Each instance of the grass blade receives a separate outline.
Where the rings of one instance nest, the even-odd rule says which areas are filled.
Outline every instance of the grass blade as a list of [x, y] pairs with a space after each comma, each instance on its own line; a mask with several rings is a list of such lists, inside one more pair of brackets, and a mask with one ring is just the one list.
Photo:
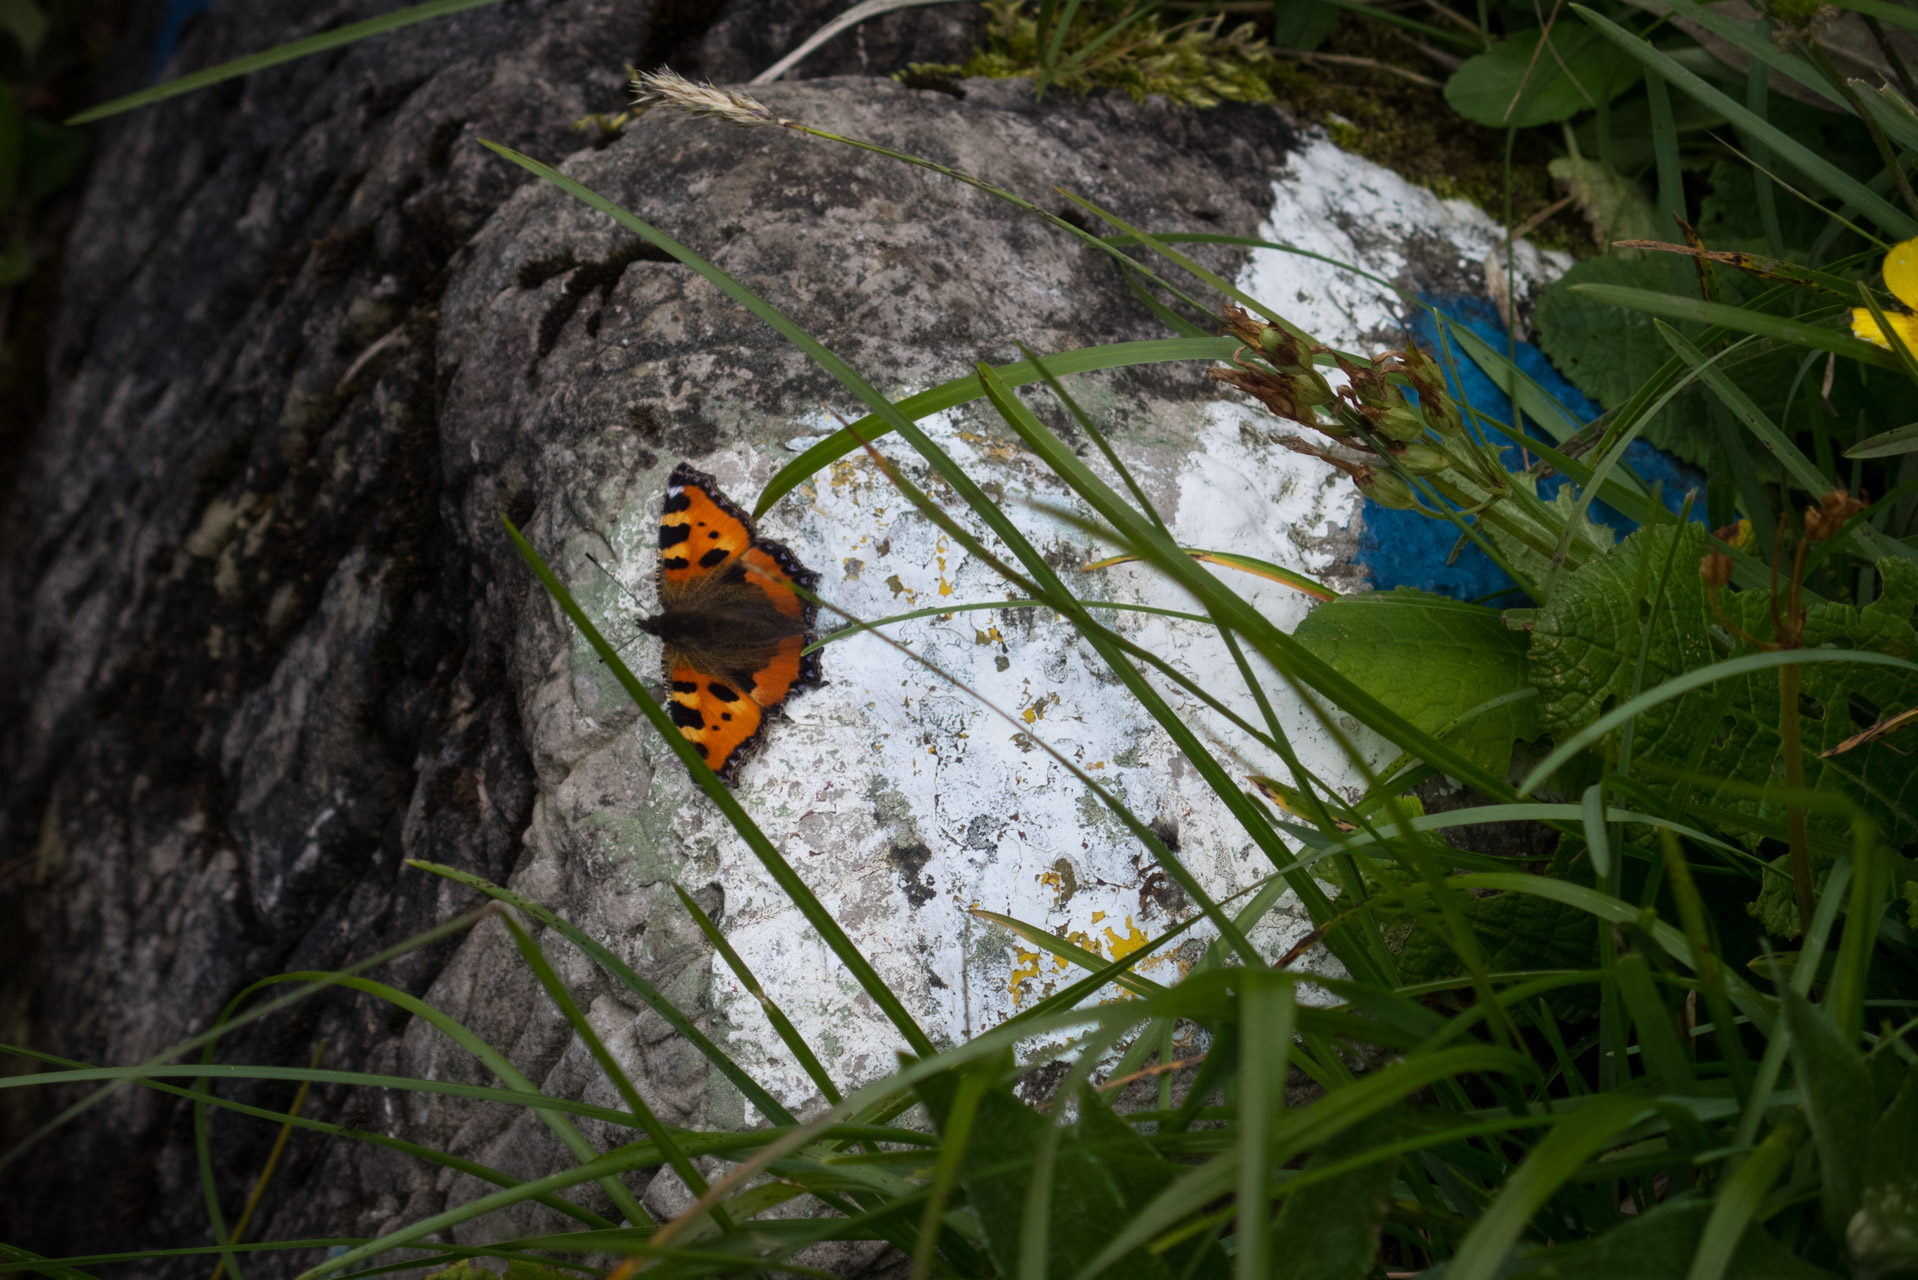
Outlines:
[[1247, 972], [1240, 988], [1239, 1161], [1236, 1198], [1238, 1215], [1235, 1280], [1267, 1280], [1271, 1234], [1268, 1190], [1273, 1172], [1269, 1157], [1276, 1120], [1283, 1107], [1293, 1033], [1294, 984], [1274, 973]]
[[409, 865], [473, 887], [558, 932], [625, 987], [636, 994], [744, 1094], [760, 1113], [779, 1124], [798, 1123], [793, 1115], [700, 1030], [651, 983], [583, 931], [544, 906], [465, 871], [428, 862], [409, 859]]
[[1830, 194], [1855, 205], [1895, 239], [1902, 240], [1918, 234], [1918, 221], [1795, 137], [1780, 130], [1645, 41], [1584, 5], [1571, 6], [1591, 26], [1658, 76], [1733, 123], [1746, 136], [1764, 141], [1776, 157], [1782, 158]]
[[69, 126], [89, 123], [274, 66], [417, 24], [497, 2], [493, 0], [432, 0], [399, 11], [347, 25], [239, 58], [126, 95], [80, 112], [64, 122]]
[[703, 934], [721, 956], [735, 976], [758, 1003], [781, 1040], [813, 1081], [829, 1104], [837, 1104], [841, 1099], [841, 1095], [830, 1075], [776, 1002], [767, 995], [750, 968], [707, 914], [678, 883], [672, 887]]
[[[1056, 376], [1149, 364], [1196, 360], [1228, 360], [1240, 345], [1234, 338], [1205, 336], [1116, 343], [1044, 356], [1045, 370]], [[762, 491], [752, 510], [757, 519], [785, 494], [825, 467], [893, 431], [893, 426], [886, 416], [874, 411], [812, 445], [776, 473]], [[975, 372], [897, 401], [896, 413], [912, 421], [978, 400], [985, 392]], [[1041, 380], [1043, 372], [1032, 360], [1024, 360], [997, 367], [998, 374], [1011, 386], [1025, 386]]]
[[1496, 1280], [1525, 1227], [1563, 1183], [1614, 1140], [1616, 1136], [1652, 1110], [1645, 1100], [1617, 1095], [1599, 1095], [1561, 1119], [1508, 1178], [1487, 1210], [1468, 1234], [1446, 1268], [1447, 1280]]
[[1730, 677], [1796, 663], [1849, 662], [1897, 667], [1918, 673], [1918, 664], [1881, 652], [1819, 649], [1780, 651], [1745, 655], [1686, 672], [1663, 683], [1604, 714], [1560, 744], [1527, 775], [1517, 793], [1526, 796], [1582, 750], [1646, 710], [1695, 689]]

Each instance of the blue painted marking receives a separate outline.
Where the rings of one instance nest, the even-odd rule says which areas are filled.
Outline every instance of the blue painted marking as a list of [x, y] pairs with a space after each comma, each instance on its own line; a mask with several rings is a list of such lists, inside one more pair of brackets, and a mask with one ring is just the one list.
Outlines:
[[150, 77], [156, 82], [164, 76], [166, 65], [176, 51], [187, 22], [210, 7], [214, 0], [167, 0], [160, 29], [155, 42]]
[[[1377, 590], [1406, 585], [1464, 600], [1485, 599], [1490, 603], [1511, 606], [1525, 601], [1514, 582], [1476, 546], [1468, 544], [1450, 564], [1446, 562], [1460, 535], [1455, 525], [1410, 511], [1394, 510], [1365, 499], [1357, 559]], [[1486, 416], [1510, 420], [1511, 406], [1505, 392], [1455, 345], [1442, 344], [1438, 322], [1422, 309], [1407, 323], [1413, 340], [1448, 367], [1448, 388]], [[1658, 491], [1669, 510], [1679, 510], [1686, 490], [1703, 485], [1703, 475], [1638, 439], [1629, 446], [1624, 460], [1646, 485]], [[1471, 296], [1428, 296], [1423, 300], [1445, 315], [1448, 324], [1466, 327], [1498, 350], [1507, 350], [1508, 336], [1491, 302]], [[1518, 343], [1515, 363], [1583, 423], [1595, 418], [1601, 410], [1559, 374], [1535, 346]], [[1636, 526], [1604, 503], [1593, 503], [1592, 515], [1623, 534]], [[1518, 448], [1499, 433], [1487, 430], [1488, 436], [1504, 444], [1503, 459], [1513, 470], [1523, 465]], [[1554, 475], [1540, 483], [1540, 495], [1550, 499], [1566, 481]], [[1703, 501], [1694, 504], [1694, 519], [1703, 520]]]

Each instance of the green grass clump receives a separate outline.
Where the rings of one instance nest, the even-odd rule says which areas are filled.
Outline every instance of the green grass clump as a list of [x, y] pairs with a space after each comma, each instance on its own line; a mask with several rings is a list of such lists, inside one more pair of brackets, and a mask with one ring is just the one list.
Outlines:
[[1275, 97], [1270, 83], [1280, 61], [1250, 21], [1227, 26], [1224, 14], [1200, 15], [1173, 21], [1156, 12], [1130, 10], [1115, 16], [1100, 16], [1090, 7], [1079, 9], [1063, 27], [1056, 64], [1048, 59], [1051, 31], [1042, 27], [1040, 9], [1021, 0], [984, 0], [990, 17], [986, 42], [968, 61], [957, 64], [913, 64], [902, 75], [911, 78], [939, 77], [1041, 78], [1071, 93], [1082, 94], [1098, 89], [1119, 89], [1138, 101], [1155, 94], [1190, 107], [1212, 107], [1222, 102], [1272, 102]]

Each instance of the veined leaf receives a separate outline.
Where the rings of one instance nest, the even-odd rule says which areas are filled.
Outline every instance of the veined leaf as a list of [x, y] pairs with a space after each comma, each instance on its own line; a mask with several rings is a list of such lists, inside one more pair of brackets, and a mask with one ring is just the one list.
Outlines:
[[[1479, 704], [1527, 685], [1526, 636], [1506, 628], [1497, 611], [1406, 588], [1389, 592], [1339, 597], [1313, 610], [1293, 633], [1300, 643], [1419, 727], [1431, 733]], [[1449, 738], [1458, 750], [1497, 776], [1506, 773], [1515, 740], [1533, 741], [1541, 730], [1535, 698], [1503, 706], [1462, 724]]]
[[1449, 78], [1445, 87], [1445, 99], [1455, 111], [1478, 124], [1496, 128], [1527, 127], [1556, 122], [1610, 101], [1638, 81], [1633, 60], [1589, 31], [1569, 22], [1553, 26], [1550, 47], [1541, 47], [1541, 30], [1535, 29], [1496, 43], [1491, 49], [1466, 60]]

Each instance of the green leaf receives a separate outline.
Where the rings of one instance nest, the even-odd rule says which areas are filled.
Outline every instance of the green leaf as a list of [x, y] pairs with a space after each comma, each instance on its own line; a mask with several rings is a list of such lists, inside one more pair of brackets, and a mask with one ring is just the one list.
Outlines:
[[1918, 451], [1918, 421], [1873, 436], [1845, 450], [1845, 457], [1853, 459], [1867, 459], [1898, 455]]
[[[1526, 637], [1505, 627], [1497, 611], [1402, 587], [1391, 592], [1341, 597], [1317, 606], [1294, 631], [1298, 642], [1423, 730], [1432, 732], [1485, 701], [1527, 686]], [[1507, 770], [1515, 740], [1534, 741], [1540, 731], [1536, 699], [1505, 705], [1468, 721], [1447, 737], [1457, 749], [1490, 772], [1502, 776]]]
[[[1201, 336], [1110, 344], [1043, 355], [1044, 370], [1059, 379], [1071, 374], [1165, 362], [1229, 359], [1238, 348], [1235, 338]], [[752, 513], [757, 519], [788, 492], [840, 458], [855, 453], [895, 429], [879, 412], [870, 413], [814, 444], [774, 475], [755, 502]], [[895, 408], [905, 419], [916, 422], [932, 414], [980, 399], [985, 393], [979, 376], [974, 372], [897, 401]], [[1044, 375], [1033, 361], [1017, 361], [997, 368], [996, 373], [1011, 387], [1021, 387], [1040, 381]]]
[[[1766, 864], [1762, 873], [1759, 894], [1747, 907], [1747, 912], [1768, 933], [1777, 938], [1786, 939], [1799, 937], [1801, 929], [1795, 898], [1789, 854], [1781, 854]], [[1812, 849], [1808, 855], [1812, 874], [1814, 897], [1822, 895], [1835, 861], [1832, 856]]]
[[[1845, 796], [1861, 808], [1894, 848], [1918, 840], [1918, 773], [1909, 757], [1888, 741], [1878, 740], [1828, 757], [1822, 755], [1884, 716], [1918, 704], [1918, 675], [1896, 667], [1804, 663], [1798, 669], [1805, 784], [1810, 789]], [[1913, 613], [1918, 610], [1918, 564], [1890, 557], [1878, 561], [1882, 594], [1864, 609], [1824, 600], [1808, 605], [1803, 647], [1809, 650], [1834, 648], [1879, 652], [1908, 659], [1918, 653]], [[1759, 786], [1770, 782], [1780, 746], [1778, 688], [1775, 674], [1766, 671], [1737, 679], [1718, 732], [1730, 735], [1704, 755], [1703, 772]], [[1752, 635], [1769, 636], [1771, 605], [1768, 592], [1747, 590], [1725, 600], [1728, 615]], [[1700, 796], [1704, 802], [1773, 822], [1782, 819], [1782, 808], [1727, 790], [1714, 795], [1707, 787]], [[1809, 829], [1849, 837], [1849, 823], [1841, 815], [1812, 812], [1806, 816]]]
[[[1709, 1203], [1687, 1200], [1662, 1204], [1626, 1220], [1624, 1224], [1586, 1241], [1531, 1253], [1506, 1273], [1506, 1280], [1665, 1280], [1687, 1280], [1689, 1265], [1711, 1208]], [[1835, 1274], [1793, 1257], [1762, 1231], [1754, 1228], [1742, 1237], [1726, 1274], [1741, 1280], [1836, 1280]]]
[[1721, 1280], [1728, 1275], [1754, 1275], [1755, 1251], [1763, 1249], [1766, 1256], [1775, 1256], [1775, 1245], [1751, 1225], [1763, 1210], [1765, 1198], [1803, 1140], [1803, 1121], [1790, 1113], [1775, 1126], [1765, 1139], [1720, 1185], [1684, 1280]]
[[1645, 1100], [1618, 1094], [1597, 1095], [1585, 1105], [1561, 1117], [1499, 1189], [1494, 1200], [1470, 1230], [1445, 1273], [1449, 1280], [1491, 1280], [1503, 1274], [1503, 1265], [1532, 1217], [1592, 1158], [1617, 1140], [1618, 1133], [1636, 1123], [1650, 1108]]
[[1309, 51], [1318, 49], [1340, 16], [1340, 8], [1323, 0], [1278, 0], [1273, 6], [1271, 41], [1274, 46]]
[[[1619, 239], [1665, 239], [1666, 231], [1635, 181], [1593, 158], [1567, 156], [1550, 160], [1547, 173], [1572, 195], [1581, 214], [1586, 218], [1599, 245], [1606, 246]], [[1615, 249], [1617, 260], [1639, 258], [1640, 250]]]
[[1535, 29], [1500, 42], [1486, 52], [1465, 60], [1447, 81], [1444, 92], [1448, 105], [1471, 121], [1491, 127], [1526, 127], [1557, 122], [1610, 101], [1638, 81], [1635, 65], [1628, 56], [1590, 32], [1567, 23], [1553, 27], [1550, 47], [1540, 48], [1541, 30]]
[[[1456, 905], [1475, 938], [1488, 970], [1499, 974], [1549, 970], [1582, 970], [1594, 968], [1597, 960], [1597, 922], [1591, 913], [1577, 905], [1535, 894], [1507, 892], [1488, 896], [1460, 895]], [[1424, 920], [1418, 920], [1403, 942], [1399, 965], [1402, 980], [1409, 984], [1459, 977], [1464, 971], [1454, 948]], [[1598, 993], [1594, 985], [1561, 986], [1545, 998], [1556, 1015], [1571, 1022], [1589, 1016], [1596, 1010]], [[1589, 863], [1572, 864], [1563, 848], [1545, 876], [1561, 880], [1590, 882]]]
[[1918, 233], [1918, 221], [1827, 158], [1805, 140], [1786, 133], [1710, 84], [1653, 45], [1584, 5], [1575, 4], [1571, 7], [1593, 28], [1652, 72], [1700, 103], [1723, 114], [1749, 140], [1758, 140], [1828, 193], [1863, 210], [1881, 228], [1900, 240]]
[[[1642, 688], [1648, 692], [1684, 673], [1711, 665], [1726, 655], [1714, 650], [1711, 615], [1700, 580], [1689, 570], [1706, 548], [1702, 526], [1641, 528], [1608, 554], [1588, 563], [1537, 613], [1531, 639], [1531, 679], [1540, 692], [1541, 722], [1563, 742], [1633, 696], [1643, 619], [1674, 535], [1684, 540], [1651, 633]], [[1751, 792], [1774, 781], [1780, 746], [1777, 672], [1768, 668], [1729, 677], [1656, 704], [1638, 716], [1633, 757], [1669, 773], [1698, 766], [1700, 775], [1687, 784], [1694, 800], [1768, 824], [1782, 820], [1782, 807]], [[1808, 662], [1799, 665], [1805, 786], [1845, 797], [1863, 809], [1894, 847], [1918, 839], [1918, 770], [1886, 741], [1872, 742], [1826, 758], [1821, 754], [1866, 728], [1878, 717], [1918, 704], [1918, 675], [1901, 666]], [[1918, 649], [1912, 618], [1918, 607], [1918, 564], [1890, 557], [1878, 562], [1884, 583], [1880, 597], [1864, 609], [1822, 600], [1808, 604], [1804, 648], [1875, 652], [1906, 660]], [[1769, 592], [1722, 593], [1725, 612], [1748, 633], [1763, 638], [1771, 634]], [[1806, 818], [1811, 829], [1849, 837], [1849, 823], [1842, 815], [1812, 811]], [[1767, 928], [1786, 922], [1766, 898]]]
[[[1673, 573], [1653, 621], [1642, 684], [1647, 690], [1668, 678], [1713, 660], [1707, 629], [1711, 621], [1700, 582], [1690, 568], [1703, 554], [1707, 534], [1695, 524], [1641, 528], [1612, 550], [1585, 565], [1537, 613], [1530, 638], [1531, 678], [1541, 695], [1540, 709], [1544, 727], [1557, 733], [1579, 729], [1634, 693], [1644, 622], [1668, 556], [1688, 571]], [[1675, 732], [1689, 748], [1699, 702], [1709, 702], [1710, 694], [1701, 692], [1653, 710], [1639, 721], [1635, 740], [1637, 752]], [[1674, 536], [1682, 541], [1675, 551], [1670, 544]]]
[[0, 0], [0, 30], [12, 36], [29, 60], [35, 56], [44, 40], [49, 26], [48, 18], [40, 6], [32, 0]]
[[[1573, 385], [1608, 410], [1621, 406], [1664, 365], [1671, 353], [1656, 332], [1652, 316], [1576, 293], [1573, 286], [1590, 284], [1651, 289], [1670, 285], [1669, 264], [1658, 260], [1600, 257], [1577, 263], [1542, 293], [1534, 310], [1538, 346]], [[1646, 440], [1695, 464], [1709, 459], [1710, 445], [1694, 395], [1688, 394], [1659, 412], [1645, 430]]]
[[1874, 1126], [1867, 1155], [1859, 1209], [1848, 1224], [1846, 1234], [1848, 1252], [1866, 1269], [1878, 1274], [1910, 1267], [1918, 1258], [1918, 1068], [1910, 1068], [1892, 1104]]
[[[1286, 1197], [1273, 1227], [1271, 1280], [1362, 1280], [1371, 1274], [1378, 1255], [1379, 1227], [1389, 1206], [1398, 1160], [1381, 1159], [1310, 1185]], [[1305, 1168], [1306, 1174], [1391, 1142], [1394, 1131], [1389, 1116], [1379, 1116], [1342, 1132], [1313, 1155]]]
[[[1068, 1276], [1109, 1241], [1116, 1226], [1130, 1220], [1188, 1168], [1165, 1159], [1092, 1092], [1079, 1095], [1080, 1117], [1061, 1134], [1053, 1165], [1054, 1182], [1046, 1275]], [[958, 1179], [985, 1232], [987, 1247], [1004, 1275], [1015, 1275], [1032, 1165], [1050, 1121], [1019, 1099], [1007, 1084], [988, 1088], [978, 1102], [973, 1128], [976, 1136], [959, 1163]], [[1137, 1249], [1123, 1261], [1124, 1275], [1148, 1280], [1171, 1280], [1184, 1275], [1223, 1280], [1229, 1269], [1217, 1244], [1201, 1239], [1155, 1254]], [[961, 1070], [930, 1077], [913, 1088], [942, 1134], [959, 1093]], [[1001, 1078], [1012, 1074], [1009, 1052], [998, 1063]]]
[[1678, 321], [1719, 326], [1732, 332], [1755, 334], [1781, 344], [1829, 352], [1867, 364], [1903, 371], [1898, 358], [1891, 352], [1832, 327], [1749, 308], [1686, 297], [1657, 290], [1587, 284], [1575, 286], [1579, 294], [1598, 303], [1619, 306]]
[[1846, 1040], [1825, 1013], [1812, 1007], [1799, 992], [1787, 985], [1777, 992], [1791, 1039], [1790, 1051], [1796, 1079], [1818, 1155], [1823, 1184], [1822, 1203], [1826, 1227], [1841, 1238], [1861, 1202], [1867, 1160], [1877, 1116], [1871, 1072], [1858, 1048]]

